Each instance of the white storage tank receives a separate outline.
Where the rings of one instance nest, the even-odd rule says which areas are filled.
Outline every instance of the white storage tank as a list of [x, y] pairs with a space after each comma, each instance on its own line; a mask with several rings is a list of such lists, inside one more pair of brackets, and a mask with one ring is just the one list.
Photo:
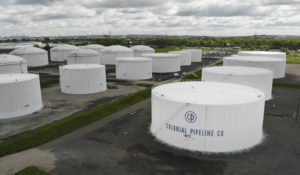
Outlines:
[[17, 117], [33, 113], [39, 110], [43, 107], [41, 95], [40, 82], [38, 75], [30, 74], [1, 74], [0, 77], [0, 119], [5, 119]]
[[91, 45], [81, 46], [79, 47], [85, 49], [90, 49], [96, 51], [96, 52], [101, 53], [102, 49], [106, 47], [105, 46], [97, 44], [89, 44]]
[[151, 131], [154, 136], [163, 142], [179, 148], [195, 151], [212, 152], [216, 153], [221, 152], [232, 152], [250, 148], [261, 142], [263, 135], [263, 123], [265, 98], [263, 92], [257, 89], [246, 86], [228, 83], [210, 82], [178, 82], [159, 86], [152, 89], [152, 116]]
[[180, 55], [176, 54], [162, 53], [154, 53], [152, 54], [145, 54], [141, 56], [145, 57], [152, 58], [152, 72], [155, 73], [167, 73], [178, 72], [182, 69], [180, 69], [181, 62]]
[[265, 94], [266, 100], [268, 100], [272, 98], [272, 89], [273, 77], [273, 73], [271, 70], [259, 68], [250, 67], [236, 66], [219, 66], [215, 67], [209, 67], [202, 69], [202, 81], [215, 82], [222, 82], [238, 84], [247, 86], [255, 88], [260, 90], [264, 92]]
[[191, 53], [188, 51], [182, 50], [184, 51], [170, 51], [169, 53], [173, 54], [177, 54], [180, 55], [181, 62], [181, 66], [187, 66], [191, 65]]
[[69, 52], [73, 50], [79, 49], [79, 47], [67, 44], [60, 44], [50, 49], [50, 53], [51, 61], [62, 62], [66, 61], [68, 56]]
[[110, 65], [115, 65], [116, 63], [116, 59], [119, 57], [133, 57], [133, 50], [129, 48], [123, 46], [117, 45], [112, 45], [114, 46], [110, 46], [103, 48], [101, 52], [102, 52], [101, 59], [101, 64]]
[[202, 49], [185, 49], [185, 51], [189, 51], [191, 55], [191, 62], [202, 62]]
[[72, 64], [74, 65], [69, 65], [61, 66], [60, 69], [60, 84], [61, 90], [63, 93], [74, 94], [89, 94], [101, 92], [106, 90], [107, 88], [106, 81], [106, 77], [105, 66], [101, 65], [91, 64]]
[[121, 58], [117, 58], [116, 71], [116, 78], [119, 79], [138, 80], [148, 79], [152, 78], [152, 60], [151, 58], [139, 57], [119, 57]]
[[223, 60], [223, 65], [226, 66], [239, 66], [256, 67], [261, 68], [268, 69], [273, 71], [273, 79], [282, 78], [285, 76], [286, 65], [286, 61], [282, 59], [278, 58], [268, 57], [264, 57], [242, 56], [234, 56], [230, 57], [224, 57]]
[[70, 51], [68, 55], [67, 64], [100, 64], [101, 60], [100, 55], [99, 53], [93, 50], [89, 49], [78, 49]]
[[28, 72], [27, 67], [27, 60], [21, 57], [7, 54], [0, 54], [0, 74], [4, 74], [19, 73], [26, 73]]
[[240, 56], [249, 56], [264, 57], [269, 57], [278, 58], [286, 60], [286, 54], [285, 52], [281, 52], [265, 51], [239, 51], [238, 54]]
[[137, 57], [139, 57], [143, 55], [144, 54], [148, 54], [155, 53], [155, 50], [152, 48], [148, 46], [142, 45], [138, 45], [130, 47], [134, 52], [134, 56]]
[[48, 52], [45, 50], [39, 48], [33, 47], [23, 47], [16, 49], [9, 53], [13, 55], [19, 56], [26, 59], [28, 62], [28, 67], [30, 67], [43, 66], [48, 65]]

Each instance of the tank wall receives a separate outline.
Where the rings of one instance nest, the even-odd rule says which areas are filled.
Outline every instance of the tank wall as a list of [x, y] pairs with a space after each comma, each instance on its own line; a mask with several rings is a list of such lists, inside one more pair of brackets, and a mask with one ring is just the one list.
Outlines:
[[67, 60], [67, 64], [100, 64], [100, 56], [91, 56], [81, 57], [69, 56]]
[[63, 62], [67, 60], [68, 56], [68, 55], [71, 50], [50, 50], [51, 57], [51, 61]]
[[266, 100], [268, 100], [272, 98], [272, 91], [273, 75], [271, 74], [262, 74], [256, 75], [252, 74], [248, 75], [237, 75], [223, 74], [211, 72], [204, 69], [203, 68], [202, 75], [202, 81], [215, 82], [224, 82], [237, 84], [244, 85], [258, 89], [264, 92], [265, 94]]
[[239, 51], [238, 56], [255, 56], [253, 57], [257, 56], [268, 57], [278, 58], [286, 60], [286, 55], [284, 54], [257, 54], [259, 53], [255, 54], [247, 53], [240, 52]]
[[240, 60], [228, 59], [224, 58], [223, 61], [223, 65], [226, 66], [242, 66], [253, 67], [264, 68], [270, 70], [272, 70], [274, 75], [273, 76], [274, 79], [281, 78], [285, 77], [286, 63], [285, 61], [273, 61], [275, 62], [267, 61], [254, 61]]
[[179, 57], [175, 57], [177, 58], [153, 58], [152, 61], [152, 69], [153, 73], [163, 73], [178, 72], [180, 71], [181, 61]]
[[4, 65], [0, 65], [0, 74], [5, 74], [20, 73], [28, 73], [27, 64], [28, 63], [23, 63], [19, 64], [12, 64]]
[[139, 80], [148, 79], [152, 78], [152, 62], [127, 62], [121, 61], [116, 63], [116, 78], [118, 79], [122, 79]]
[[60, 67], [60, 84], [61, 90], [63, 93], [76, 94], [88, 94], [101, 92], [106, 90], [107, 89], [106, 80], [106, 76], [105, 67], [97, 69], [85, 69], [81, 70], [75, 69], [65, 69], [62, 67]]
[[[199, 105], [169, 101], [152, 93], [152, 116], [151, 131], [154, 136], [163, 142], [180, 148], [194, 151], [213, 152], [231, 152], [249, 148], [259, 143], [263, 137], [263, 132], [262, 128], [263, 124], [264, 104], [264, 98], [258, 101], [253, 103], [233, 105]], [[186, 117], [194, 113], [193, 119]]]
[[14, 118], [15, 117], [21, 116], [35, 112], [39, 110], [43, 107], [41, 95], [40, 82], [38, 76], [37, 78], [27, 81], [22, 81], [14, 83], [4, 84], [0, 84], [0, 100], [0, 112], [0, 119]]
[[110, 65], [115, 65], [116, 63], [116, 59], [120, 57], [133, 57], [133, 52], [128, 52], [120, 53], [114, 52], [116, 53], [102, 53], [101, 58], [101, 64]]
[[46, 52], [45, 54], [41, 54], [27, 55], [18, 55], [24, 58], [28, 61], [28, 67], [31, 67], [42, 66], [50, 64], [48, 62], [48, 55]]
[[144, 54], [150, 54], [155, 53], [154, 49], [153, 51], [134, 51], [134, 57], [140, 57]]

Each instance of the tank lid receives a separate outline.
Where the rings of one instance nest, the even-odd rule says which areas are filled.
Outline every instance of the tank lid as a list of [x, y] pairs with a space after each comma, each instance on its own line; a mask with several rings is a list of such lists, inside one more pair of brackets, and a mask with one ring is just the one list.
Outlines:
[[105, 68], [105, 67], [104, 65], [92, 64], [74, 64], [70, 65], [65, 65], [60, 67], [63, 69], [69, 69], [73, 70], [76, 69], [80, 70], [85, 69], [92, 69]]
[[18, 56], [6, 54], [0, 54], [0, 63], [1, 65], [12, 64], [26, 63], [27, 61], [23, 58]]
[[70, 50], [79, 49], [79, 47], [73, 45], [67, 44], [60, 44], [55, 46], [51, 49], [52, 51], [59, 50]]
[[112, 45], [114, 46], [109, 46], [102, 49], [101, 52], [105, 53], [109, 53], [124, 52], [133, 52], [133, 50], [127, 47], [122, 46], [118, 45]]
[[10, 52], [10, 54], [17, 55], [25, 55], [40, 54], [46, 54], [47, 52], [48, 51], [35, 47], [27, 46], [29, 47], [21, 47], [14, 50]]
[[97, 44], [91, 44], [89, 45], [81, 46], [81, 48], [89, 49], [100, 50], [104, 48], [105, 48], [105, 46]]
[[181, 56], [177, 54], [165, 53], [152, 53], [150, 54], [142, 54], [143, 57], [156, 58], [174, 58], [175, 57], [176, 58]]
[[213, 67], [208, 67], [203, 69], [203, 71], [208, 72], [220, 74], [225, 74], [242, 75], [257, 75], [266, 74], [270, 74], [274, 73], [270, 70], [261, 68], [252, 67], [236, 66], [217, 66]]
[[257, 55], [281, 55], [285, 56], [286, 54], [285, 52], [281, 52], [269, 51], [239, 51], [238, 54], [247, 54], [252, 55], [250, 54]]
[[241, 56], [237, 55], [239, 56], [224, 57], [224, 59], [231, 60], [235, 60], [248, 61], [252, 62], [251, 61], [261, 62], [259, 61], [264, 62], [285, 62], [285, 60], [278, 58], [274, 57], [258, 56]]
[[163, 99], [179, 102], [187, 105], [190, 104], [213, 105], [229, 105], [250, 103], [255, 102], [261, 100], [265, 101], [265, 93], [257, 89], [246, 86], [234, 84], [227, 83], [213, 82], [179, 82], [175, 83], [165, 84], [154, 88], [151, 93]]
[[93, 50], [89, 49], [77, 49], [70, 51], [68, 55], [70, 57], [76, 57], [91, 56], [99, 56], [99, 53]]
[[40, 76], [33, 74], [0, 74], [0, 84], [3, 84], [12, 83], [26, 81], [37, 78]]
[[137, 45], [135, 46], [129, 47], [135, 51], [154, 51], [154, 49], [148, 46], [142, 45]]
[[151, 58], [141, 57], [121, 57], [117, 58], [117, 61], [120, 62], [151, 62], [152, 60]]

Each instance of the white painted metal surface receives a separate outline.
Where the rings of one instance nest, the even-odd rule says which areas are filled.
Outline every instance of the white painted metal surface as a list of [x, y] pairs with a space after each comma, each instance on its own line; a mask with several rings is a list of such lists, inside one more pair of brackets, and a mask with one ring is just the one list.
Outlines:
[[28, 72], [27, 67], [27, 61], [25, 59], [18, 56], [11, 55], [7, 54], [0, 54], [0, 74], [4, 74], [19, 73], [26, 73]]
[[170, 51], [169, 53], [173, 54], [177, 54], [180, 55], [181, 62], [181, 66], [187, 66], [191, 65], [191, 52], [189, 51], [184, 50], [182, 51]]
[[281, 52], [265, 51], [239, 51], [238, 54], [240, 56], [249, 56], [264, 57], [269, 57], [278, 58], [286, 60], [286, 54], [285, 52]]
[[202, 49], [185, 49], [185, 51], [189, 51], [191, 54], [191, 61], [194, 62], [202, 62]]
[[60, 84], [61, 90], [63, 93], [74, 94], [89, 94], [101, 92], [106, 90], [107, 88], [106, 81], [106, 77], [105, 66], [101, 65], [91, 64], [75, 64], [71, 65], [67, 65], [60, 67]]
[[68, 55], [70, 51], [75, 50], [80, 48], [72, 45], [66, 44], [60, 44], [58, 45], [57, 45], [51, 49], [50, 48], [51, 61], [63, 62], [67, 60]]
[[145, 57], [152, 58], [152, 72], [155, 73], [167, 73], [178, 72], [182, 69], [180, 69], [181, 61], [180, 57], [178, 54], [160, 53], [155, 53], [153, 54], [145, 54], [141, 56]]
[[91, 45], [81, 46], [79, 47], [85, 49], [89, 49], [99, 52], [97, 53], [101, 53], [102, 49], [106, 47], [105, 46], [97, 44], [89, 44]]
[[112, 45], [114, 46], [110, 46], [103, 48], [101, 52], [102, 52], [101, 59], [101, 64], [110, 65], [115, 65], [116, 63], [116, 59], [120, 57], [133, 57], [133, 50], [129, 48], [123, 46], [117, 45]]
[[9, 53], [13, 55], [19, 56], [27, 60], [28, 62], [28, 67], [32, 67], [48, 65], [48, 52], [45, 50], [39, 48], [33, 47], [23, 47], [16, 49]]
[[39, 110], [43, 107], [41, 95], [40, 83], [38, 75], [30, 74], [1, 74], [0, 77], [0, 119], [7, 119], [21, 116], [33, 113]]
[[137, 57], [139, 57], [143, 55], [144, 54], [148, 54], [155, 53], [155, 50], [152, 48], [148, 46], [142, 45], [138, 45], [130, 47], [134, 52], [134, 56]]
[[152, 78], [152, 60], [151, 58], [139, 57], [120, 57], [122, 58], [117, 58], [116, 71], [116, 78], [119, 79], [138, 80], [148, 79]]
[[211, 82], [222, 82], [238, 84], [247, 86], [255, 88], [260, 90], [264, 92], [265, 94], [266, 100], [268, 100], [272, 98], [272, 90], [273, 76], [273, 72], [270, 70], [266, 69], [249, 67], [235, 66], [218, 66], [216, 67], [211, 67], [203, 68], [202, 71], [202, 81]]
[[100, 64], [101, 60], [100, 55], [99, 53], [93, 50], [89, 49], [78, 49], [70, 51], [68, 55], [67, 64]]
[[224, 57], [223, 60], [223, 65], [226, 66], [240, 66], [255, 67], [268, 69], [273, 71], [273, 79], [282, 78], [285, 76], [286, 65], [286, 61], [284, 59], [269, 57], [263, 57], [245, 56], [234, 56], [230, 57]]
[[195, 151], [212, 152], [230, 152], [237, 151], [249, 148], [261, 142], [263, 135], [263, 123], [265, 98], [263, 92], [253, 88], [236, 84], [212, 82], [181, 82], [162, 85], [152, 89], [152, 114], [151, 133], [158, 139], [163, 142], [179, 148]]

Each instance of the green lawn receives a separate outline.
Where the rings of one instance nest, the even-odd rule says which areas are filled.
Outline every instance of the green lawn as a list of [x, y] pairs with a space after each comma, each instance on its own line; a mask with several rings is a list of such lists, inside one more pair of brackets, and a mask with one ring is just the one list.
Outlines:
[[38, 169], [39, 168], [33, 167], [29, 167], [27, 168], [26, 168], [22, 170], [21, 171], [16, 173], [15, 175], [52, 175], [48, 173]]
[[179, 51], [183, 49], [176, 47], [169, 47], [167, 48], [155, 48], [155, 52], [158, 53], [168, 53], [170, 51]]
[[53, 123], [36, 129], [17, 136], [0, 143], [0, 157], [35, 147], [48, 142], [71, 132], [89, 124], [106, 117], [114, 113], [119, 111], [148, 98], [151, 96], [151, 87], [148, 88], [112, 101], [104, 104], [84, 111], [73, 115]]
[[300, 53], [296, 52], [289, 52], [287, 56], [287, 63], [294, 64], [300, 64]]

